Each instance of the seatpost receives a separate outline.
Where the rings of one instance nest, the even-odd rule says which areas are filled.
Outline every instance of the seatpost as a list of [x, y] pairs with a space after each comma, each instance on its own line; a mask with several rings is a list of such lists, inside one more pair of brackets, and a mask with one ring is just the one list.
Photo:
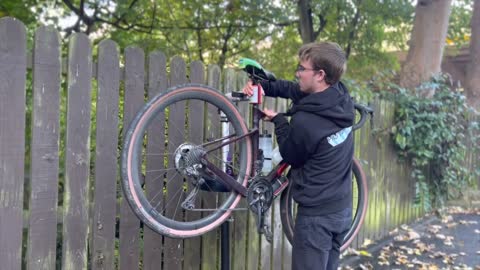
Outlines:
[[[252, 103], [253, 125], [253, 129], [254, 129], [258, 130], [252, 135], [252, 141], [253, 153], [254, 161], [257, 161], [259, 156], [258, 152], [259, 142], [259, 134], [260, 120], [261, 120], [259, 112], [259, 106], [261, 105], [262, 101], [262, 91], [261, 86], [253, 76], [251, 77], [254, 87], [254, 92], [250, 100], [251, 105]], [[255, 170], [252, 170], [252, 177], [253, 175], [254, 177], [257, 172], [255, 167]]]

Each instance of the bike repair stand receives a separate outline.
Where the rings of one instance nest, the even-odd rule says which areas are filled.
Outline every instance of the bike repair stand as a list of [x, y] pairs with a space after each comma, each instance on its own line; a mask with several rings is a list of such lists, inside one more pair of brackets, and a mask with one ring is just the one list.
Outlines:
[[221, 270], [230, 270], [230, 254], [229, 250], [230, 246], [229, 231], [229, 226], [230, 221], [227, 219], [221, 226]]
[[[229, 233], [230, 219], [229, 217], [225, 222], [222, 223], [221, 228], [221, 236], [220, 234], [221, 240], [221, 252], [221, 270], [230, 270], [230, 237]], [[234, 176], [233, 168], [231, 166], [232, 162], [232, 158], [229, 151], [226, 159], [226, 163], [225, 172], [231, 176]]]

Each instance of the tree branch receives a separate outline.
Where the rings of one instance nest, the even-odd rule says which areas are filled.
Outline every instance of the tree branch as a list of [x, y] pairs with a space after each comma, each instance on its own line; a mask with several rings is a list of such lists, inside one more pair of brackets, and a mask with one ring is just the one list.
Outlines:
[[357, 3], [357, 9], [353, 19], [352, 20], [351, 30], [350, 30], [347, 43], [347, 47], [345, 51], [346, 57], [348, 59], [351, 52], [352, 44], [355, 38], [357, 27], [359, 23], [360, 15], [360, 7], [362, 3], [362, 0], [358, 0]]

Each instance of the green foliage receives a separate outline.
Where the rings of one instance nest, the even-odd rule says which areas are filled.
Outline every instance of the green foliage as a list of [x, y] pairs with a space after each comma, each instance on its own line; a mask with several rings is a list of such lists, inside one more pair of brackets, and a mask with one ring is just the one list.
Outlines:
[[458, 48], [469, 45], [471, 34], [471, 29], [470, 24], [473, 13], [473, 1], [469, 0], [455, 0], [452, 4], [451, 14], [449, 19], [449, 23], [447, 35], [447, 44], [456, 46]]
[[290, 26], [274, 32], [268, 42], [266, 42], [264, 46], [260, 46], [254, 49], [252, 53], [246, 55], [256, 59], [267, 69], [274, 73], [277, 77], [289, 80], [293, 80], [295, 76], [295, 71], [298, 61], [297, 53], [302, 44], [302, 42], [295, 26]]
[[[417, 185], [419, 198], [427, 208], [440, 206], [450, 197], [464, 190], [472, 180], [479, 176], [471, 172], [465, 162], [465, 157], [467, 145], [478, 146], [479, 142], [478, 123], [467, 119], [471, 115], [464, 96], [459, 90], [451, 87], [447, 76], [441, 75], [411, 91], [396, 86], [395, 103], [396, 101], [395, 124], [392, 129], [393, 139], [400, 155], [410, 160], [413, 166], [412, 177], [418, 181]], [[424, 97], [424, 91], [435, 89], [434, 97], [430, 99]]]

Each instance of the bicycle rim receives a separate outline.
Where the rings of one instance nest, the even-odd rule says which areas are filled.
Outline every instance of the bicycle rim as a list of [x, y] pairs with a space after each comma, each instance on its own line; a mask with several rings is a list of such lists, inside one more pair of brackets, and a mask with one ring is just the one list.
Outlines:
[[[364, 173], [360, 166], [358, 160], [354, 158], [352, 168], [353, 213], [352, 218], [352, 224], [348, 232], [340, 249], [342, 251], [348, 247], [358, 233], [363, 223], [367, 210], [368, 194], [366, 178]], [[293, 238], [297, 206], [292, 197], [291, 189], [292, 185], [289, 185], [285, 191], [281, 194], [280, 212], [283, 230], [290, 243], [293, 243]]]
[[[246, 187], [251, 166], [251, 142], [249, 137], [208, 153], [206, 151], [222, 142], [222, 126], [232, 134], [239, 136], [247, 132], [246, 125], [233, 104], [217, 91], [206, 86], [190, 84], [176, 87], [154, 98], [144, 106], [132, 122], [126, 134], [124, 148], [122, 154], [122, 185], [125, 197], [134, 212], [145, 224], [158, 233], [172, 237], [183, 238], [201, 235], [213, 229], [225, 221], [239, 202], [241, 195], [228, 190], [210, 172], [199, 165], [198, 156], [206, 153], [208, 160], [214, 163], [220, 168], [225, 169], [224, 159], [231, 156], [231, 166], [238, 182]], [[181, 205], [188, 201], [194, 205], [192, 209]], [[201, 146], [213, 141], [219, 141], [209, 146]], [[186, 199], [196, 193], [190, 201]], [[228, 124], [223, 120], [228, 119]]]

